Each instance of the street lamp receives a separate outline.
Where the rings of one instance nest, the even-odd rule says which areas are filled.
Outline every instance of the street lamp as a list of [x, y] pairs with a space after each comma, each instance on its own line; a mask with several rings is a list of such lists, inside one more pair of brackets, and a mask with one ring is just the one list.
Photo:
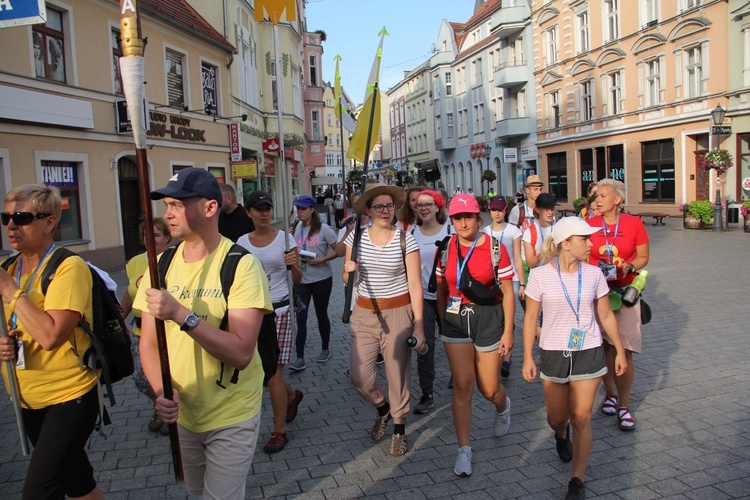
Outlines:
[[[717, 175], [717, 183], [716, 196], [714, 210], [714, 221], [712, 231], [717, 232], [723, 231], [722, 212], [721, 202], [720, 181], [718, 173]], [[716, 149], [719, 149], [721, 144], [721, 127], [727, 110], [725, 109], [718, 104], [711, 113], [712, 123], [713, 123], [717, 138], [716, 145]]]
[[489, 143], [486, 143], [484, 147], [484, 153], [486, 157], [488, 157], [490, 156], [492, 147], [491, 146]]

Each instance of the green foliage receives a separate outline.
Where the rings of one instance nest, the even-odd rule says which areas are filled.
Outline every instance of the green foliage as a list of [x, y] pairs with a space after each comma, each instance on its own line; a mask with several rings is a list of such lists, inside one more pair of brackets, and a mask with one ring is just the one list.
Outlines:
[[288, 73], [288, 69], [289, 63], [290, 58], [288, 54], [284, 53], [282, 55], [282, 67], [283, 77], [287, 77]]
[[741, 213], [743, 217], [746, 217], [750, 215], [750, 201], [744, 201], [740, 209]]
[[265, 53], [265, 61], [266, 71], [269, 76], [272, 76], [273, 64], [273, 63], [270, 50]]
[[496, 177], [496, 175], [494, 171], [489, 169], [483, 171], [482, 176], [483, 179], [489, 182], [491, 182], [495, 181]]
[[706, 225], [710, 224], [714, 216], [714, 204], [708, 200], [698, 200], [690, 202], [688, 209], [688, 213], [692, 216], [701, 220], [705, 226]]
[[586, 206], [587, 198], [583, 197], [578, 197], [580, 198], [575, 199], [572, 204], [577, 214], [579, 214], [584, 207]]
[[358, 190], [361, 186], [363, 171], [359, 168], [355, 168], [347, 171], [347, 182], [354, 188]]
[[489, 200], [488, 199], [485, 195], [475, 195], [475, 197], [479, 205], [481, 211], [483, 212], [487, 212]]
[[415, 178], [409, 175], [408, 175], [403, 178], [403, 181], [406, 185], [411, 186], [415, 184], [414, 179]]
[[316, 30], [314, 32], [320, 35], [321, 41], [321, 42], [325, 42], [327, 39], [327, 35], [325, 31], [320, 29]]

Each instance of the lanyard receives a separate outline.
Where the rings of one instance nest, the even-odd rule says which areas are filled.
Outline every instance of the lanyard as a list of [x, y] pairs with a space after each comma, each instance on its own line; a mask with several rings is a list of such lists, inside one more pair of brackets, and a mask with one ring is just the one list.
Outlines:
[[[53, 243], [42, 258], [28, 281], [27, 281], [24, 293], [28, 294], [32, 283], [33, 283], [39, 271], [43, 266], [44, 262], [56, 247], [57, 246]], [[21, 284], [22, 266], [22, 260], [19, 256], [16, 277], [17, 286], [20, 288]], [[17, 316], [15, 312], [12, 312], [10, 318], [11, 329], [17, 329]]]
[[505, 231], [509, 223], [505, 222], [500, 236], [499, 241], [501, 243], [503, 242], [504, 234]]
[[557, 264], [557, 270], [565, 297], [571, 309], [575, 315], [579, 329], [580, 327], [580, 314], [579, 316], [580, 309], [582, 290], [582, 267], [580, 261], [578, 263], [578, 285], [577, 304], [574, 310], [569, 294], [561, 276], [560, 265], [559, 258]]
[[303, 250], [307, 250], [307, 245], [309, 242], [309, 237], [310, 227], [308, 230], [308, 235], [309, 236], [305, 237], [304, 232], [304, 224], [301, 228], [301, 249]]
[[461, 260], [461, 254], [460, 245], [457, 236], [456, 239], [457, 261], [457, 274], [456, 291], [459, 292], [460, 290], [460, 284], [463, 271], [469, 259], [472, 254], [476, 244], [480, 236], [478, 232], [476, 237], [462, 263]]
[[[542, 229], [541, 224], [538, 224], [541, 241], [542, 249], [544, 245], [544, 243], [545, 237], [543, 231], [543, 227]], [[554, 228], [554, 220], [553, 223], [551, 225], [550, 233]]]
[[618, 215], [615, 227], [612, 243], [610, 243], [607, 237], [607, 231], [606, 224], [602, 216], [602, 224], [604, 236], [605, 241], [606, 251], [608, 255], [609, 262], [611, 265], [613, 255], [612, 246], [613, 248], [619, 230], [620, 216]]

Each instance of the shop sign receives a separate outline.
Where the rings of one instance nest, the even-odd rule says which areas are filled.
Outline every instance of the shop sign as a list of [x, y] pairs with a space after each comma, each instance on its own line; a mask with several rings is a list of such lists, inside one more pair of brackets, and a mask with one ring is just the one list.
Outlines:
[[232, 176], [234, 179], [253, 178], [257, 178], [257, 163], [255, 159], [245, 160], [246, 161], [232, 162], [231, 164]]
[[518, 152], [517, 148], [503, 148], [503, 163], [514, 163], [518, 162]]
[[240, 128], [240, 124], [236, 122], [232, 122], [229, 127], [230, 138], [231, 156], [231, 161], [233, 162], [242, 160], [241, 141]]
[[46, 4], [45, 0], [2, 0], [0, 3], [0, 28], [39, 24], [46, 23]]
[[278, 138], [272, 138], [263, 141], [262, 145], [264, 154], [278, 155], [280, 150], [280, 143]]
[[190, 128], [191, 120], [181, 116], [177, 116], [151, 111], [149, 115], [151, 122], [150, 128], [147, 132], [147, 135], [155, 137], [169, 137], [173, 139], [191, 142], [206, 142], [205, 134], [206, 130]]
[[55, 186], [59, 188], [73, 188], [77, 187], [77, 175], [75, 163], [61, 162], [46, 162], [41, 166], [42, 180], [42, 184]]
[[217, 92], [216, 85], [217, 77], [216, 79], [217, 67], [202, 62], [201, 69], [202, 85], [204, 108], [206, 114], [215, 116], [218, 115]]

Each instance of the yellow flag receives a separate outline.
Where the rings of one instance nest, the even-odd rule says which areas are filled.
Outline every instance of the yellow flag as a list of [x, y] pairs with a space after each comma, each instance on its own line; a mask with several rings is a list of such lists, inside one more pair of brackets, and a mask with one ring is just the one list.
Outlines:
[[265, 20], [266, 13], [267, 13], [272, 23], [277, 25], [285, 10], [286, 10], [285, 20], [289, 22], [296, 20], [296, 11], [295, 0], [255, 0], [255, 20], [260, 22]]
[[335, 69], [334, 84], [334, 109], [337, 119], [341, 120], [341, 79], [339, 69], [339, 61], [342, 59], [340, 55], [337, 54], [334, 59], [336, 63]]
[[[380, 92], [378, 87], [384, 37], [388, 34], [384, 26], [379, 33], [380, 40], [367, 85], [365, 96], [365, 102], [357, 121], [356, 127], [352, 136], [347, 154], [347, 158], [352, 158], [366, 165], [367, 159], [375, 144], [380, 127]], [[368, 134], [369, 136], [369, 150], [367, 150]]]

